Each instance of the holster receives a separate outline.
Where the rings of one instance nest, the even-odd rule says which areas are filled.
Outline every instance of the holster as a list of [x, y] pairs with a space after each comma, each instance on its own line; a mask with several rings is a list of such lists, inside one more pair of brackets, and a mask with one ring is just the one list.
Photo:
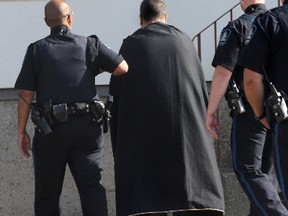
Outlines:
[[48, 121], [44, 113], [44, 111], [43, 107], [42, 107], [37, 104], [33, 103], [30, 105], [31, 113], [31, 120], [34, 124], [35, 125], [35, 129], [37, 130], [44, 135], [48, 135], [52, 133], [52, 130]]
[[105, 103], [105, 111], [103, 115], [103, 132], [106, 133], [108, 132], [109, 128], [109, 124], [111, 117], [112, 117], [110, 112], [113, 102], [113, 97], [112, 95], [108, 95], [108, 96]]
[[103, 116], [105, 112], [105, 106], [103, 102], [99, 100], [93, 100], [90, 104], [91, 114], [92, 112], [93, 117], [93, 121], [98, 124], [102, 124], [103, 122]]

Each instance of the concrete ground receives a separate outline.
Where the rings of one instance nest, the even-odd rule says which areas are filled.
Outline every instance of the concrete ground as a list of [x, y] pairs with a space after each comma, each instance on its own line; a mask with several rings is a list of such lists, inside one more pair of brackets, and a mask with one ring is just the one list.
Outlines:
[[[0, 101], [0, 117], [1, 121], [0, 128], [0, 216], [33, 216], [33, 196], [34, 184], [32, 159], [28, 160], [23, 158], [18, 149], [17, 142], [17, 103], [14, 99], [10, 101]], [[229, 159], [229, 148], [219, 142], [216, 147], [217, 154], [219, 161], [219, 165], [222, 176], [223, 185], [225, 193], [226, 205], [226, 216], [247, 216], [249, 208], [249, 203], [245, 195], [237, 182], [234, 174], [231, 169]], [[65, 179], [61, 201], [62, 216], [82, 216], [78, 193], [68, 168]], [[115, 216], [115, 204], [114, 200], [115, 192], [113, 172], [113, 160], [108, 132], [106, 135], [106, 146], [104, 162], [103, 183], [107, 191], [109, 216]], [[33, 126], [29, 122], [28, 129], [29, 134], [33, 135]], [[221, 142], [226, 142], [224, 137]]]

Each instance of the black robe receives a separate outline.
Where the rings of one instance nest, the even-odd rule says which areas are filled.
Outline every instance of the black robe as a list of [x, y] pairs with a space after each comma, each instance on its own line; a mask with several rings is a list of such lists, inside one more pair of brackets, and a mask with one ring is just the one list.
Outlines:
[[[121, 77], [111, 77], [110, 86], [110, 93], [115, 98], [112, 107], [111, 134], [115, 166], [116, 200], [117, 216], [123, 216], [151, 212], [163, 212], [202, 209], [214, 210], [223, 216], [224, 203], [223, 192], [219, 171], [216, 160], [213, 141], [204, 126], [207, 102], [207, 94], [206, 85], [202, 69], [194, 47], [188, 36], [175, 27], [159, 23], [153, 23], [146, 27], [138, 30], [132, 35], [126, 38], [123, 42], [120, 52], [129, 65], [129, 70], [127, 74]], [[203, 211], [203, 215], [208, 215], [207, 212]]]

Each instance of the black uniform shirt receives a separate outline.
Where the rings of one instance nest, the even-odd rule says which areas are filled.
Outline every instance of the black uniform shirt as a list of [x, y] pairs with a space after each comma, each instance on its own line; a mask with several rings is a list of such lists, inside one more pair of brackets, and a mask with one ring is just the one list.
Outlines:
[[263, 68], [264, 68], [270, 79], [277, 88], [288, 92], [288, 69], [288, 29], [288, 4], [287, 0], [284, 5], [280, 7], [273, 9], [257, 19], [256, 19], [254, 24], [256, 31], [251, 37], [251, 39], [247, 45], [245, 45], [239, 59], [239, 64], [243, 67], [248, 68], [263, 75]]
[[[218, 45], [212, 64], [215, 68], [218, 64], [231, 71], [238, 70], [244, 71], [237, 67], [237, 62], [240, 51], [251, 28], [252, 23], [243, 17], [246, 15], [242, 15], [237, 19], [230, 22], [228, 24], [222, 31]], [[248, 7], [245, 11], [245, 13], [250, 15], [257, 16], [262, 13], [266, 12], [266, 8], [264, 4], [255, 4]], [[239, 77], [237, 80], [242, 78]], [[242, 77], [242, 72], [241, 75]]]
[[88, 102], [97, 95], [95, 85], [95, 76], [100, 73], [99, 68], [109, 71], [114, 71], [123, 60], [122, 56], [115, 53], [98, 39], [97, 36], [88, 37], [72, 34], [66, 26], [59, 26], [52, 29], [49, 36], [29, 45], [20, 73], [15, 84], [15, 88], [36, 91], [36, 99], [38, 103], [44, 103], [50, 100], [54, 103], [73, 102]]

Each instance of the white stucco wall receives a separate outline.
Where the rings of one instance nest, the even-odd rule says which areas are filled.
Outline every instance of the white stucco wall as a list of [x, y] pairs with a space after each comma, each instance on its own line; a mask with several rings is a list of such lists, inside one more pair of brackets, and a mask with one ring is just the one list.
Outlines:
[[[45, 24], [43, 18], [43, 9], [47, 1], [39, 0], [30, 0], [16, 1], [12, 0], [6, 1], [0, 0], [0, 30], [1, 28], [0, 45], [1, 49], [0, 56], [0, 88], [12, 88], [19, 71], [28, 45], [33, 42], [49, 34], [49, 30]], [[74, 13], [74, 23], [72, 31], [75, 33], [84, 35], [97, 34], [103, 42], [104, 42], [114, 50], [118, 52], [122, 42], [123, 38], [132, 33], [139, 27], [139, 7], [141, 0], [68, 0]], [[226, 11], [239, 2], [238, 0], [223, 0], [219, 1], [211, 0], [166, 0], [169, 24], [174, 25], [186, 32], [191, 38]], [[214, 51], [214, 49], [208, 46], [205, 51], [209, 53], [211, 57], [206, 58], [203, 63], [206, 78], [210, 80], [213, 70], [210, 65]], [[98, 85], [108, 84], [110, 75], [104, 72], [102, 75], [98, 76], [96, 81]], [[276, 5], [277, 0], [268, 0], [267, 3], [268, 8]], [[227, 23], [226, 19], [219, 27], [220, 29]], [[207, 39], [207, 45], [211, 39]]]

